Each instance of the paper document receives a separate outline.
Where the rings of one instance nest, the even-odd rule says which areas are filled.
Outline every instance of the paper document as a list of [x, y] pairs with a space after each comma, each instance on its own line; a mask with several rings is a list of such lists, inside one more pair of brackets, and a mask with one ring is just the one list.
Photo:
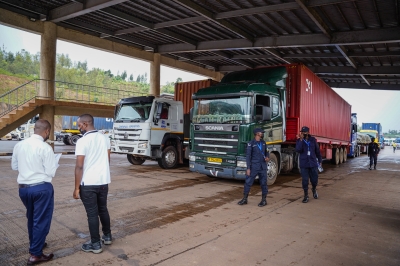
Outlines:
[[58, 168], [59, 165], [58, 163], [60, 159], [62, 154], [60, 153], [58, 154], [54, 154], [55, 156], [55, 163]]

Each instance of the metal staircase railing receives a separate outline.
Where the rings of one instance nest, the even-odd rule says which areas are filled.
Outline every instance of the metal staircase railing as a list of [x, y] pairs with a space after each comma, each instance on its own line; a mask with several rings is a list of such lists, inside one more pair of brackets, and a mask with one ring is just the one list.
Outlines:
[[[135, 88], [131, 88], [126, 86], [124, 90], [120, 89], [107, 88], [103, 87], [65, 82], [40, 79], [34, 79], [1, 95], [0, 96], [0, 117], [1, 117], [22, 106], [28, 102], [35, 99], [42, 99], [62, 101], [78, 102], [95, 104], [112, 105], [116, 105], [119, 99], [129, 97], [146, 95], [146, 93], [142, 93]], [[54, 97], [51, 96], [39, 95], [40, 86], [47, 88], [52, 83], [54, 83], [55, 90]], [[48, 91], [46, 88], [44, 91]]]

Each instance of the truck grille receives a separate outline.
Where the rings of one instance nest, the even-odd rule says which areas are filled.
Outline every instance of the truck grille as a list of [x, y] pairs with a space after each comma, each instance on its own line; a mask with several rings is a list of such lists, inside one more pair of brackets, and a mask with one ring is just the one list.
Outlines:
[[238, 137], [239, 137], [238, 133], [222, 134], [218, 134], [218, 132], [212, 133], [208, 132], [206, 133], [194, 132], [194, 148], [196, 151], [213, 154], [236, 154], [238, 149]]

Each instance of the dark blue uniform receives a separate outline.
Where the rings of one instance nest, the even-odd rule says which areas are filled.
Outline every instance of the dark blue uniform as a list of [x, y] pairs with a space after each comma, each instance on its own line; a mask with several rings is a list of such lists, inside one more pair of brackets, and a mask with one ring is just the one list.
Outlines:
[[368, 146], [368, 155], [370, 159], [370, 165], [369, 169], [371, 170], [372, 164], [374, 164], [374, 169], [376, 169], [377, 159], [377, 155], [378, 155], [380, 150], [377, 143], [373, 142], [370, 142]]
[[322, 158], [320, 152], [320, 150], [315, 138], [309, 135], [308, 140], [304, 139], [303, 140], [299, 139], [296, 142], [296, 150], [299, 154], [300, 167], [302, 179], [302, 186], [304, 191], [307, 192], [308, 190], [309, 178], [314, 189], [318, 183], [318, 163], [322, 164]]
[[259, 176], [260, 185], [262, 190], [262, 195], [267, 195], [268, 191], [267, 184], [267, 164], [265, 160], [266, 157], [269, 157], [269, 153], [267, 151], [267, 146], [264, 140], [257, 141], [254, 139], [248, 143], [246, 151], [246, 157], [247, 169], [250, 169], [250, 176], [246, 176], [244, 188], [244, 194], [247, 195], [250, 191], [250, 189], [257, 175]]

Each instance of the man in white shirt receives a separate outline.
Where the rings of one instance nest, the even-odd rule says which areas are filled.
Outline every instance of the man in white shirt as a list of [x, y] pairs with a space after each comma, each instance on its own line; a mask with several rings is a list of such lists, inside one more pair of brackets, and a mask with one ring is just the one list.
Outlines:
[[[81, 198], [87, 214], [91, 240], [82, 245], [82, 250], [86, 252], [98, 253], [102, 252], [102, 246], [101, 241], [108, 245], [112, 243], [110, 224], [110, 218], [107, 207], [108, 184], [110, 183], [110, 169], [109, 165], [110, 157], [110, 141], [101, 133], [95, 130], [93, 117], [89, 114], [84, 114], [79, 117], [77, 121], [79, 130], [83, 136], [77, 141], [75, 153], [76, 157], [75, 178], [75, 189], [73, 195], [75, 199]], [[99, 218], [102, 225], [103, 236], [100, 240], [99, 227]]]
[[54, 206], [54, 191], [51, 182], [55, 174], [58, 167], [53, 150], [45, 141], [49, 138], [51, 126], [47, 120], [39, 119], [35, 124], [34, 133], [31, 137], [18, 143], [14, 148], [12, 158], [12, 169], [19, 172], [17, 180], [19, 187], [19, 196], [26, 208], [26, 212], [30, 246], [29, 251], [31, 255], [26, 265], [32, 265], [51, 260], [54, 255], [52, 254], [47, 255], [43, 254], [42, 249], [47, 245], [45, 241], [50, 229]]

